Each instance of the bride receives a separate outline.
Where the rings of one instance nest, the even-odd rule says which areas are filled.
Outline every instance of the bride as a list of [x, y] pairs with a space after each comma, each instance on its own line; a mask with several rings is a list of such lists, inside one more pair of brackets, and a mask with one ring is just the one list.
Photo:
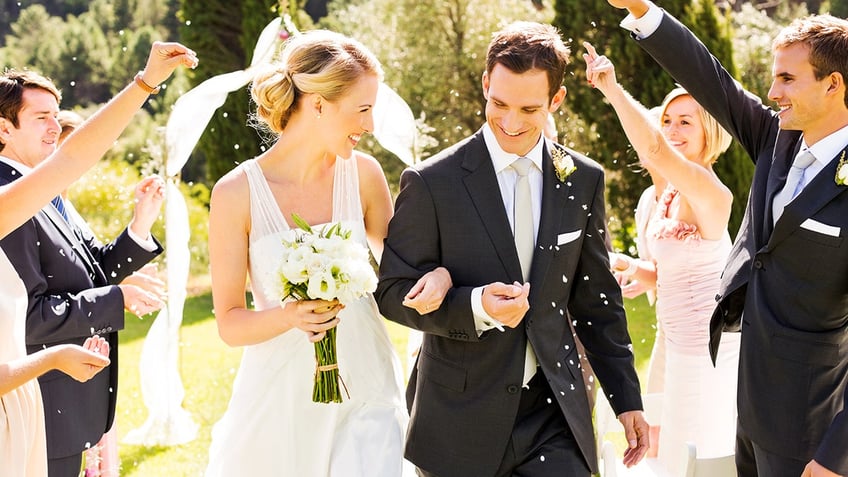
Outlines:
[[[219, 334], [228, 345], [245, 347], [227, 411], [213, 429], [207, 476], [241, 475], [264, 476], [401, 476], [404, 431], [407, 418], [403, 402], [399, 362], [372, 296], [344, 305], [334, 301], [281, 301], [272, 284], [282, 251], [281, 234], [292, 227], [291, 216], [296, 213], [312, 226], [340, 222], [379, 259], [392, 210], [391, 196], [379, 162], [353, 149], [364, 134], [373, 130], [372, 110], [383, 71], [374, 56], [359, 43], [335, 32], [316, 30], [293, 37], [286, 45], [280, 61], [255, 77], [250, 91], [257, 108], [255, 121], [278, 137], [271, 148], [256, 158], [246, 161], [224, 176], [212, 190], [209, 241], [214, 306]], [[312, 388], [315, 365], [313, 344], [338, 325], [337, 343], [339, 371], [348, 391], [342, 404], [312, 403]], [[415, 309], [438, 306], [451, 284], [448, 271], [436, 268], [420, 280]], [[254, 306], [246, 304], [244, 285], [249, 274]]]

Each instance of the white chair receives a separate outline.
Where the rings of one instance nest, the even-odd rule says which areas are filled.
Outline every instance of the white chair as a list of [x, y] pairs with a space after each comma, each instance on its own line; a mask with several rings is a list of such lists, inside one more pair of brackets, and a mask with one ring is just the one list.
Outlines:
[[697, 450], [695, 444], [687, 441], [686, 446], [687, 458], [684, 477], [737, 477], [737, 473], [734, 455], [725, 456], [713, 458], [697, 458]]
[[[605, 438], [608, 433], [616, 433], [623, 434], [623, 429], [608, 401], [600, 392], [596, 401], [595, 414], [595, 423], [603, 477], [671, 477], [663, 466], [654, 458], [646, 458], [638, 465], [628, 469], [622, 464], [620, 455], [613, 443]], [[653, 425], [659, 425], [662, 409], [662, 393], [649, 393], [642, 396], [646, 420]]]

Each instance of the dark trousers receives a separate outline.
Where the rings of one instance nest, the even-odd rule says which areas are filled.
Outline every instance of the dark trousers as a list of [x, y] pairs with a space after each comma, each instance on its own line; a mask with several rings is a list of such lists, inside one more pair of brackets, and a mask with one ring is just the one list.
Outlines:
[[62, 458], [48, 458], [48, 477], [77, 477], [79, 476], [82, 464], [82, 453]]
[[[590, 477], [590, 471], [540, 368], [528, 384], [529, 388], [522, 388], [519, 409], [509, 442], [496, 477]], [[434, 474], [418, 469], [418, 474], [422, 477], [438, 477]]]
[[746, 434], [741, 423], [737, 420], [736, 450], [735, 455], [738, 477], [797, 477], [801, 475], [805, 467], [811, 459], [801, 460], [769, 452], [756, 444]]

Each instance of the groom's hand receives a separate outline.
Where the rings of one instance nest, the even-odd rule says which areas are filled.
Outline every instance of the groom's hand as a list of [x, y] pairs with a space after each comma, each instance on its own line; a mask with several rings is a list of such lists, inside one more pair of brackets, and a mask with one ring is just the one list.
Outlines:
[[649, 4], [644, 0], [608, 0], [608, 3], [615, 8], [626, 9], [636, 18], [640, 18], [649, 10]]
[[820, 464], [814, 460], [811, 460], [807, 465], [802, 473], [802, 477], [843, 477], [839, 474], [837, 474], [824, 467]]
[[638, 464], [646, 454], [650, 446], [649, 427], [642, 411], [636, 410], [621, 413], [618, 417], [624, 428], [628, 446], [624, 453], [623, 462], [628, 468]]
[[529, 309], [529, 304], [528, 299], [530, 287], [529, 283], [522, 284], [515, 282], [511, 285], [500, 282], [496, 282], [486, 286], [483, 291], [482, 296], [482, 303], [484, 311], [502, 324], [511, 328], [515, 328], [523, 319], [526, 313]]

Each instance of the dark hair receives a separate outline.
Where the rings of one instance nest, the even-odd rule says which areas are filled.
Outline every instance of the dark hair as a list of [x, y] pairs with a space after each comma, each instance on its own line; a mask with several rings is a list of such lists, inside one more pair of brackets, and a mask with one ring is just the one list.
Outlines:
[[[848, 21], [829, 15], [813, 15], [795, 20], [779, 32], [772, 44], [772, 51], [798, 44], [806, 45], [809, 49], [809, 56], [808, 60], [812, 67], [816, 79], [821, 80], [833, 72], [841, 73], [844, 81], [848, 81], [848, 30]], [[848, 108], [848, 93], [843, 100]]]
[[[23, 106], [23, 93], [25, 89], [41, 89], [50, 93], [56, 98], [57, 102], [61, 102], [61, 93], [50, 79], [32, 71], [26, 70], [20, 71], [11, 69], [5, 71], [3, 75], [0, 75], [0, 117], [4, 118], [10, 121], [15, 128], [19, 127], [19, 120], [18, 115]], [[5, 146], [0, 140], [0, 151], [4, 150]]]
[[488, 48], [486, 62], [486, 73], [491, 74], [494, 68], [499, 63], [514, 73], [521, 74], [533, 69], [540, 69], [546, 72], [549, 85], [549, 100], [553, 98], [562, 85], [566, 67], [569, 62], [570, 50], [563, 42], [557, 29], [551, 25], [522, 21], [512, 23], [494, 34]]

